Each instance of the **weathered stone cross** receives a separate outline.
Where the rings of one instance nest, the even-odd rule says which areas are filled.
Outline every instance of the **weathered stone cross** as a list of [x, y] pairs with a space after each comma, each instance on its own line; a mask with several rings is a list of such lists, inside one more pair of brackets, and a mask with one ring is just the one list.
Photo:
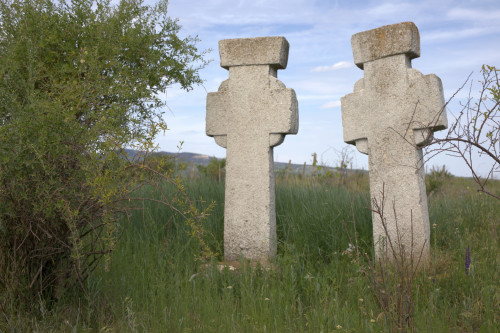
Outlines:
[[[387, 237], [388, 235], [396, 252], [400, 254], [399, 245], [403, 248], [406, 259], [412, 256], [418, 259], [421, 253], [424, 261], [429, 257], [430, 230], [425, 185], [425, 175], [421, 145], [431, 140], [433, 132], [447, 127], [447, 118], [444, 109], [444, 98], [441, 80], [433, 74], [423, 76], [418, 70], [411, 69], [411, 59], [421, 56], [418, 29], [411, 21], [385, 26], [353, 35], [351, 41], [355, 64], [364, 71], [364, 77], [354, 84], [354, 92], [343, 97], [341, 101], [344, 142], [356, 145], [360, 152], [369, 155], [370, 192], [372, 200], [372, 209], [376, 208], [373, 204], [384, 205], [384, 223], [379, 214], [373, 213], [373, 231], [376, 254], [377, 258], [388, 256], [392, 260], [393, 256]], [[384, 229], [385, 223], [387, 234]]]
[[208, 94], [207, 101], [206, 134], [214, 137], [217, 144], [227, 149], [226, 158], [226, 177], [224, 227], [224, 251], [225, 261], [237, 260], [240, 255], [248, 259], [265, 262], [277, 253], [275, 205], [273, 147], [282, 143], [286, 134], [296, 134], [298, 130], [298, 105], [294, 90], [288, 89], [277, 78], [277, 70], [286, 68], [288, 56], [289, 44], [284, 37], [264, 37], [257, 38], [220, 40], [219, 44], [221, 67], [229, 70], [229, 79], [222, 82], [217, 92]]

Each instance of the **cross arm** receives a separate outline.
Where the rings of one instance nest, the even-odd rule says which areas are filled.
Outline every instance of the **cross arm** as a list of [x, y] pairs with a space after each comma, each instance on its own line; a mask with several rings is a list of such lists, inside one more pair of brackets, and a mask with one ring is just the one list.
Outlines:
[[230, 108], [230, 102], [227, 94], [228, 84], [228, 79], [220, 85], [218, 92], [207, 94], [206, 133], [209, 136], [214, 137], [217, 144], [225, 148], [226, 148], [227, 144], [226, 140], [227, 136], [227, 131], [228, 119]]
[[367, 138], [367, 134], [369, 131], [368, 124], [373, 120], [368, 116], [370, 109], [375, 106], [370, 106], [366, 99], [364, 87], [364, 79], [359, 79], [354, 86], [354, 92], [341, 98], [341, 103], [343, 131], [344, 140], [346, 143], [356, 145], [357, 148], [361, 153], [368, 154]]
[[419, 130], [424, 129], [428, 129], [434, 132], [440, 130], [447, 128], [447, 120], [442, 83], [439, 77], [433, 74], [425, 75], [421, 74], [417, 69], [409, 69], [408, 71], [411, 90], [411, 94], [417, 97], [414, 103], [416, 107], [411, 111], [415, 112], [412, 118], [411, 128]]
[[271, 113], [266, 118], [267, 128], [271, 134], [297, 134], [299, 122], [298, 121], [298, 103], [294, 89], [286, 88], [281, 88], [279, 89], [272, 89], [270, 92], [270, 99], [271, 103], [270, 107]]

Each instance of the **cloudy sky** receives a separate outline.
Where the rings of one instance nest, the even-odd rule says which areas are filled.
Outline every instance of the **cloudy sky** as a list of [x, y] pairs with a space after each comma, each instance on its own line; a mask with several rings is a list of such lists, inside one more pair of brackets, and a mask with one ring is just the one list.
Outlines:
[[[201, 153], [218, 157], [225, 157], [225, 150], [217, 145], [213, 139], [205, 136], [206, 93], [216, 91], [221, 82], [228, 77], [228, 72], [219, 65], [218, 41], [222, 39], [270, 36], [284, 36], [290, 43], [288, 67], [278, 72], [278, 77], [287, 87], [295, 89], [299, 103], [299, 134], [287, 136], [283, 144], [274, 149], [275, 161], [299, 163], [311, 163], [314, 151], [323, 163], [334, 166], [338, 161], [339, 152], [346, 146], [343, 140], [340, 105], [340, 98], [352, 91], [354, 83], [364, 75], [353, 63], [350, 39], [353, 34], [385, 25], [408, 21], [414, 22], [420, 30], [421, 57], [413, 60], [412, 66], [424, 74], [434, 73], [442, 79], [446, 100], [460, 87], [471, 72], [478, 80], [482, 64], [500, 65], [500, 5], [498, 0], [443, 0], [421, 1], [289, 0], [169, 0], [169, 16], [178, 18], [182, 29], [181, 35], [197, 35], [202, 41], [198, 44], [201, 49], [213, 49], [206, 58], [214, 60], [200, 73], [205, 83], [187, 94], [175, 86], [167, 91], [167, 101], [169, 108], [165, 116], [170, 130], [158, 140], [162, 151], [176, 151], [180, 141], [184, 142], [183, 151]], [[428, 165], [445, 165], [455, 175], [468, 176], [467, 167], [457, 159], [444, 156], [432, 160]], [[354, 167], [368, 169], [367, 157], [357, 152], [353, 155]], [[459, 110], [458, 102], [465, 97], [467, 92], [463, 90], [449, 108], [449, 121], [453, 119], [452, 113]]]

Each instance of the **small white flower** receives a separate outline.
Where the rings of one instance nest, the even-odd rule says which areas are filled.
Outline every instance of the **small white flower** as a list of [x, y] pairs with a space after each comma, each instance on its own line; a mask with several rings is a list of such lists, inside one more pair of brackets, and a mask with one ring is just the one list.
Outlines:
[[342, 255], [351, 254], [354, 252], [355, 248], [355, 246], [353, 244], [349, 243], [349, 245], [347, 249], [343, 252], [342, 251]]

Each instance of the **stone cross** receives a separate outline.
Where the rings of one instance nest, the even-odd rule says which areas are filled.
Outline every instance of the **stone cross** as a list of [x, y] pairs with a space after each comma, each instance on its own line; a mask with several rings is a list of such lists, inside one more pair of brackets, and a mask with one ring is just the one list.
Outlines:
[[217, 92], [207, 94], [206, 134], [214, 138], [217, 144], [227, 149], [224, 224], [224, 256], [227, 261], [237, 260], [240, 255], [248, 259], [263, 262], [275, 256], [277, 248], [276, 231], [273, 147], [283, 143], [286, 134], [296, 134], [298, 130], [298, 104], [294, 90], [286, 88], [284, 84], [277, 79], [277, 70], [286, 68], [288, 56], [289, 45], [285, 37], [264, 37], [256, 38], [220, 40], [219, 45], [221, 67], [229, 70], [229, 79], [222, 82]]
[[370, 194], [372, 201], [372, 209], [376, 209], [376, 204], [384, 207], [383, 216], [384, 220], [376, 213], [372, 214], [376, 258], [394, 257], [387, 234], [398, 257], [403, 248], [404, 257], [428, 259], [430, 247], [430, 232], [423, 163], [422, 146], [432, 138], [433, 132], [447, 127], [447, 120], [444, 108], [444, 98], [441, 80], [435, 74], [423, 75], [417, 70], [411, 68], [411, 59], [420, 57], [420, 44], [418, 28], [411, 22], [404, 22], [354, 34], [351, 40], [355, 65], [364, 70], [364, 77], [355, 83], [353, 92], [341, 98], [342, 119], [345, 142], [356, 146], [359, 151], [369, 155]]

